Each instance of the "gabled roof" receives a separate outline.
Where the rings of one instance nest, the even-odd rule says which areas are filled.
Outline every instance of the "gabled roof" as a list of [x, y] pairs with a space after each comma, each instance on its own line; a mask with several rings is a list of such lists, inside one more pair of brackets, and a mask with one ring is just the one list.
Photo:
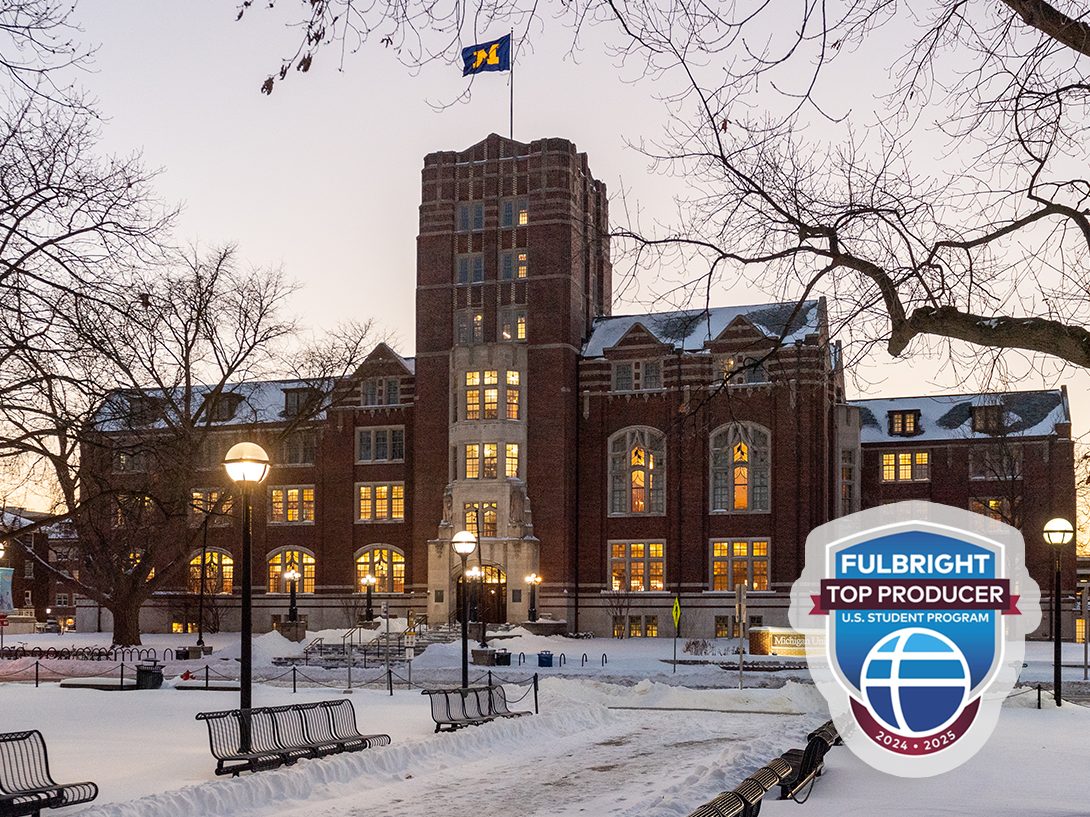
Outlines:
[[589, 358], [602, 357], [605, 351], [615, 346], [634, 325], [639, 324], [661, 342], [676, 350], [694, 352], [703, 350], [706, 344], [718, 338], [728, 326], [738, 318], [743, 318], [769, 339], [778, 340], [782, 335], [784, 343], [793, 343], [819, 331], [820, 327], [819, 300], [810, 300], [802, 303], [790, 302], [742, 306], [730, 306], [639, 315], [607, 317], [596, 319], [589, 337], [582, 350], [582, 356]]
[[[1062, 389], [1049, 390], [887, 398], [848, 401], [861, 412], [861, 443], [929, 441], [967, 439], [993, 439], [995, 435], [973, 432], [971, 422], [972, 406], [1001, 405], [1003, 409], [1006, 434], [1021, 437], [1054, 435], [1056, 423], [1070, 423], [1070, 410]], [[889, 434], [887, 416], [889, 411], [919, 410], [921, 433], [909, 437]]]
[[[210, 422], [211, 427], [251, 424], [281, 423], [287, 419], [284, 413], [285, 405], [284, 393], [289, 390], [329, 386], [312, 380], [292, 379], [280, 380], [256, 381], [227, 385], [222, 393], [236, 395], [241, 399], [232, 419]], [[135, 396], [161, 399], [166, 392], [156, 389], [149, 389], [142, 392], [123, 391], [115, 392], [108, 398], [95, 417], [101, 431], [122, 431], [130, 428], [129, 422], [130, 414], [129, 400]], [[193, 388], [189, 412], [196, 412], [213, 387], [199, 384]], [[173, 398], [180, 402], [182, 398], [182, 389], [175, 389]], [[141, 428], [155, 428], [164, 425], [160, 422]], [[323, 411], [315, 419], [324, 417]]]
[[356, 373], [359, 377], [362, 368], [370, 363], [392, 360], [398, 363], [410, 374], [415, 374], [415, 359], [402, 357], [385, 342], [380, 342], [375, 347], [362, 362]]

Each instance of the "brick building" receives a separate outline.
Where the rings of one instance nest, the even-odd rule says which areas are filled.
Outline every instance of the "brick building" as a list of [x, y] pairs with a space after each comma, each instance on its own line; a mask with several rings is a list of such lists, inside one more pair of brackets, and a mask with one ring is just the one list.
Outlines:
[[[1067, 401], [1062, 391], [848, 402], [839, 347], [830, 340], [824, 302], [734, 306], [634, 316], [612, 316], [606, 191], [572, 143], [559, 138], [524, 144], [493, 135], [464, 151], [432, 153], [424, 159], [418, 243], [416, 357], [407, 359], [381, 343], [339, 392], [350, 397], [270, 449], [274, 465], [255, 507], [255, 623], [263, 630], [286, 611], [285, 568], [301, 569], [300, 609], [312, 628], [347, 625], [360, 611], [364, 575], [377, 577], [376, 600], [443, 624], [457, 617], [461, 565], [450, 549], [451, 536], [464, 528], [482, 533], [478, 560], [485, 571], [484, 611], [490, 621], [523, 621], [528, 614], [527, 573], [543, 575], [538, 608], [578, 632], [671, 635], [670, 608], [680, 593], [688, 636], [727, 635], [733, 631], [734, 585], [748, 583], [750, 624], [786, 624], [789, 587], [800, 572], [808, 531], [840, 514], [900, 498], [927, 498], [1009, 517], [1033, 532], [1050, 515], [1075, 516], [1073, 454]], [[226, 485], [219, 462], [226, 447], [242, 438], [273, 439], [301, 400], [299, 382], [240, 384], [217, 421], [205, 477], [193, 488], [195, 508], [212, 505]], [[233, 573], [240, 531], [228, 505], [208, 530], [207, 582], [229, 628], [238, 612]], [[144, 629], [187, 626], [192, 592], [159, 597], [145, 612]], [[1039, 582], [1048, 577], [1048, 554], [1033, 533], [1026, 541]], [[187, 579], [191, 591], [199, 572], [199, 550]], [[1013, 471], [1002, 481], [989, 468]]]

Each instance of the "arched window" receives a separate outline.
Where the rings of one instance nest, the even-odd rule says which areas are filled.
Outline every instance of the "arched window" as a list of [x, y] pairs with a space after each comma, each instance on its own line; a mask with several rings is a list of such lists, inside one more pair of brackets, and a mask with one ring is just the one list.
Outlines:
[[617, 433], [610, 439], [610, 514], [642, 514], [661, 515], [665, 513], [665, 448], [664, 435], [655, 429], [647, 428], [630, 428]]
[[[232, 556], [228, 552], [217, 549], [209, 549], [205, 552], [204, 573], [204, 589], [207, 594], [231, 594], [233, 590], [233, 574], [234, 564]], [[201, 553], [197, 552], [189, 561], [188, 591], [195, 594], [201, 593]]]
[[711, 510], [722, 512], [768, 512], [770, 507], [770, 434], [767, 429], [753, 423], [731, 423], [716, 430], [711, 436]]
[[386, 545], [373, 545], [365, 548], [357, 553], [355, 561], [356, 567], [356, 592], [366, 592], [364, 577], [372, 574], [377, 580], [373, 591], [381, 593], [404, 593], [405, 577], [405, 558], [401, 551]]
[[273, 553], [270, 557], [268, 563], [268, 593], [286, 593], [290, 591], [289, 582], [283, 578], [284, 572], [293, 567], [300, 572], [301, 578], [297, 585], [297, 592], [304, 593], [313, 593], [315, 589], [315, 557], [311, 552], [299, 549], [283, 549]]

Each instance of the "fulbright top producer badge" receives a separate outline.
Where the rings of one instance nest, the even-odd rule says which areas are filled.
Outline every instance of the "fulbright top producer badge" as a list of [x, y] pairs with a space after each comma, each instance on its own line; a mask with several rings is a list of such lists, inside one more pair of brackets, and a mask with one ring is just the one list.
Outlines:
[[953, 769], [972, 757], [992, 734], [1003, 702], [1017, 679], [1024, 657], [1024, 638], [1040, 621], [1039, 589], [1026, 570], [1023, 540], [1019, 530], [975, 513], [935, 503], [912, 501], [883, 506], [838, 519], [814, 530], [807, 539], [805, 570], [793, 588], [789, 621], [796, 630], [825, 630], [825, 649], [808, 650], [807, 662], [845, 744], [861, 759], [883, 772], [908, 777], [932, 776]]

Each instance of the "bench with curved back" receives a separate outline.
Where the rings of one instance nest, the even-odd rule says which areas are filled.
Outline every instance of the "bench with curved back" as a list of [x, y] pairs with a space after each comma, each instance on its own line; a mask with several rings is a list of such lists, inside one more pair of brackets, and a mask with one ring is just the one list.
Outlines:
[[0, 734], [0, 817], [21, 817], [25, 815], [38, 816], [42, 809], [64, 807], [92, 801], [98, 796], [98, 786], [92, 782], [58, 784], [51, 776], [44, 737], [37, 729]]
[[217, 760], [216, 775], [237, 775], [243, 771], [259, 771], [293, 763], [300, 759], [321, 757], [337, 753], [355, 751], [391, 743], [388, 735], [364, 735], [358, 732], [351, 701], [337, 700], [293, 705], [199, 713], [195, 718], [207, 724], [211, 752]]
[[834, 724], [831, 720], [809, 733], [805, 748], [789, 750], [779, 757], [771, 760], [740, 783], [731, 791], [722, 793], [712, 800], [698, 807], [688, 817], [758, 817], [764, 796], [779, 785], [781, 799], [794, 799], [798, 802], [805, 802], [796, 798], [824, 772], [824, 757], [831, 747], [843, 743]]
[[500, 718], [510, 718], [533, 714], [527, 711], [514, 711], [509, 709], [505, 691], [501, 685], [494, 686], [422, 690], [422, 694], [429, 695], [432, 715], [435, 725], [435, 732], [456, 730], [465, 726], [478, 725]]

